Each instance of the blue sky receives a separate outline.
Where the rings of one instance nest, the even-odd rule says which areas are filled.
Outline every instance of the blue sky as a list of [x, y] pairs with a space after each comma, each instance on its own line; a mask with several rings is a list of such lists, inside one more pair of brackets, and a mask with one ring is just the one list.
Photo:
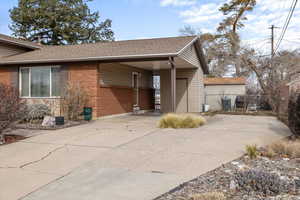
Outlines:
[[[179, 29], [186, 25], [190, 25], [202, 32], [215, 32], [216, 27], [223, 17], [218, 9], [222, 4], [229, 0], [95, 0], [89, 4], [92, 10], [96, 10], [101, 13], [102, 19], [109, 18], [113, 20], [113, 29], [118, 40], [146, 38], [175, 36], [179, 35]], [[263, 51], [267, 52], [270, 48], [269, 39], [270, 31], [268, 28], [272, 23], [282, 28], [292, 0], [257, 0], [257, 5], [254, 12], [247, 14], [248, 20], [244, 29], [240, 31], [244, 45], [259, 47]], [[300, 48], [300, 10], [298, 5], [282, 46], [282, 48]], [[17, 0], [1, 1], [0, 12], [0, 33], [10, 34], [8, 26], [10, 22], [8, 10], [17, 4]], [[282, 29], [277, 29], [277, 38]]]

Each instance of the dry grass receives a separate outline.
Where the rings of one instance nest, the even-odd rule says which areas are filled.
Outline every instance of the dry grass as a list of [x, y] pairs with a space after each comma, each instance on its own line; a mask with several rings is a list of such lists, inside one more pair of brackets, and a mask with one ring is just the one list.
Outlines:
[[296, 141], [278, 141], [273, 143], [267, 147], [267, 152], [265, 153], [269, 154], [269, 156], [267, 155], [265, 156], [272, 157], [273, 157], [277, 155], [286, 156], [292, 158], [300, 158], [300, 141], [298, 140]]
[[206, 122], [205, 118], [202, 117], [202, 116], [191, 114], [178, 114], [170, 113], [165, 115], [160, 119], [159, 124], [158, 126], [161, 128], [176, 128], [174, 129], [183, 128], [196, 128], [201, 126], [205, 124]]
[[247, 145], [246, 148], [246, 152], [250, 159], [254, 159], [257, 158], [258, 154], [259, 156], [259, 152], [257, 146], [258, 145]]
[[226, 199], [224, 194], [219, 192], [207, 192], [209, 193], [196, 194], [192, 196], [191, 200], [224, 200]]

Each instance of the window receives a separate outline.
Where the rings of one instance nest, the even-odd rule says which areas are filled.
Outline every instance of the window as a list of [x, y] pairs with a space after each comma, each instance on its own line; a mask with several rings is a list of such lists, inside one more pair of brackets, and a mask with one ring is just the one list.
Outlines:
[[60, 69], [57, 65], [53, 67], [25, 67], [20, 69], [20, 93], [22, 97], [30, 97], [37, 98], [42, 97], [40, 98], [49, 97], [59, 97], [60, 95]]

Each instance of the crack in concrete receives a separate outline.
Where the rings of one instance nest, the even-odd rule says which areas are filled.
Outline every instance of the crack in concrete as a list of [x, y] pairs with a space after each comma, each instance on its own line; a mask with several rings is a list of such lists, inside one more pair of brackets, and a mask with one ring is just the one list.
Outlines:
[[0, 169], [23, 169], [23, 168], [28, 166], [39, 162], [42, 161], [47, 158], [52, 154], [61, 149], [65, 148], [68, 145], [65, 145], [58, 147], [49, 152], [45, 155], [40, 158], [40, 159], [32, 161], [26, 163], [16, 167], [10, 166], [6, 166], [4, 167], [0, 166]]
[[23, 169], [23, 168], [28, 166], [39, 162], [45, 159], [51, 155], [52, 154], [61, 149], [65, 148], [66, 146], [65, 144], [64, 146], [58, 147], [53, 150], [49, 152], [44, 156], [37, 160], [26, 163], [18, 167], [22, 169]]

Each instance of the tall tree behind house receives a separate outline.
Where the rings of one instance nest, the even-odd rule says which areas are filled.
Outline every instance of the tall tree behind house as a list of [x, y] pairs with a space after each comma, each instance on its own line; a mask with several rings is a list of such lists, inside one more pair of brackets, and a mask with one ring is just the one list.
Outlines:
[[92, 43], [100, 41], [110, 41], [114, 40], [114, 33], [111, 28], [112, 21], [109, 18], [99, 23], [100, 16], [99, 12], [92, 12], [89, 8], [87, 3], [93, 0], [19, 0], [18, 5], [10, 10], [10, 16], [12, 20], [12, 24], [10, 26], [14, 36], [32, 41], [39, 42], [46, 45], [62, 45], [71, 44]]

